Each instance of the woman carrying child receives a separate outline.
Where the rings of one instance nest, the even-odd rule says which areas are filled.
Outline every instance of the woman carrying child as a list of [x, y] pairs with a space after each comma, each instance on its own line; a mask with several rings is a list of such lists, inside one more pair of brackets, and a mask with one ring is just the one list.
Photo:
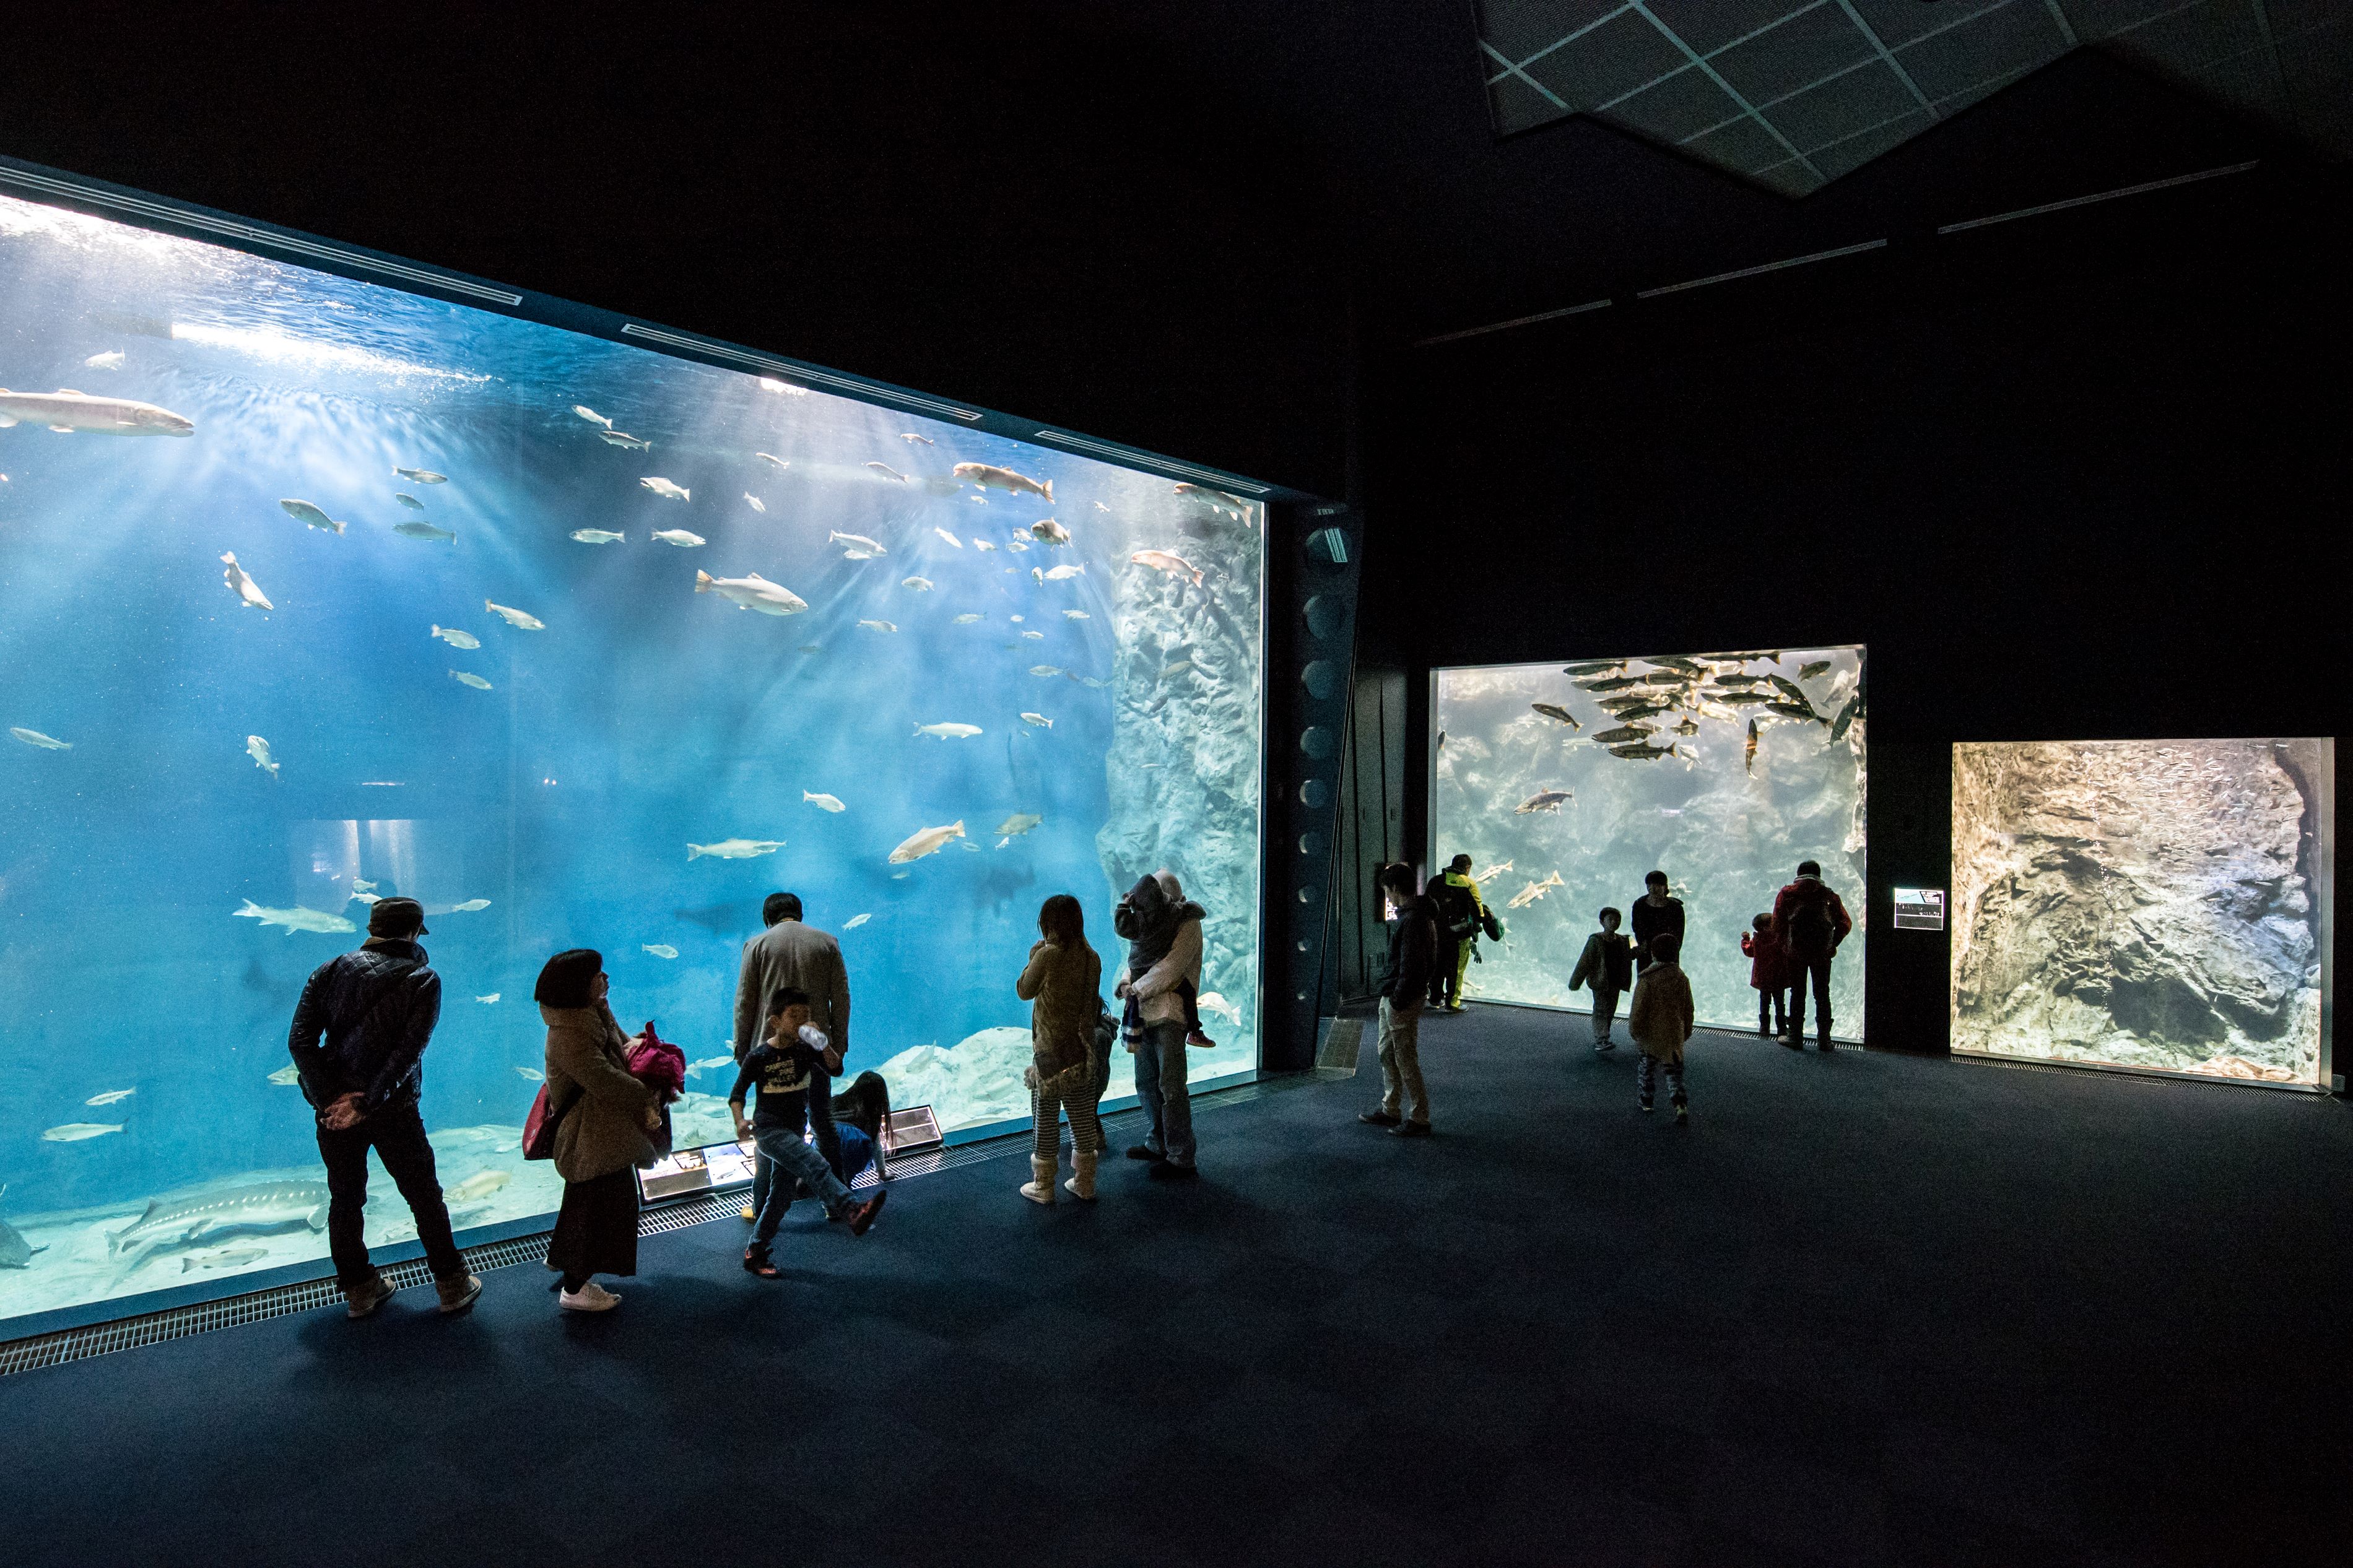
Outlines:
[[569, 1311], [602, 1312], [617, 1305], [621, 1298], [595, 1282], [592, 1274], [634, 1275], [637, 1256], [638, 1194], [634, 1168], [656, 1158], [652, 1136], [664, 1125], [659, 1093], [630, 1073], [627, 1042], [607, 1002], [609, 982], [595, 950], [568, 950], [547, 960], [533, 993], [547, 1029], [543, 1068], [547, 1103], [557, 1119], [552, 1161], [566, 1184], [545, 1262], [562, 1276], [559, 1305]]
[[1020, 1195], [1045, 1205], [1054, 1203], [1061, 1112], [1067, 1110], [1072, 1131], [1074, 1170], [1067, 1189], [1079, 1199], [1093, 1201], [1102, 1136], [1096, 1106], [1104, 1088], [1093, 1050], [1100, 1001], [1101, 959], [1084, 940], [1082, 908], [1074, 897], [1060, 893], [1046, 899], [1039, 913], [1039, 937], [1016, 985], [1018, 998], [1032, 1001], [1033, 1062], [1025, 1073], [1033, 1105], [1032, 1180], [1020, 1187]]

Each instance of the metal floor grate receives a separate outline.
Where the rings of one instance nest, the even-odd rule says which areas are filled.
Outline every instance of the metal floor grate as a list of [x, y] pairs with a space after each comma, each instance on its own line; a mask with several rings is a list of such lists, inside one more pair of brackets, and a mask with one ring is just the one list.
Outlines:
[[[343, 1298], [332, 1277], [0, 1343], [0, 1377], [337, 1305]], [[889, 1170], [894, 1182], [1027, 1152], [1031, 1136], [1023, 1131], [892, 1160]], [[738, 1187], [664, 1203], [640, 1211], [640, 1237], [670, 1233], [740, 1214], [745, 1189]], [[479, 1275], [544, 1258], [549, 1231], [462, 1248], [470, 1271]], [[1290, 1074], [1224, 1089], [1210, 1089], [1195, 1097], [1197, 1111], [1244, 1103], [1321, 1080], [1318, 1073]], [[398, 1289], [428, 1286], [432, 1277], [423, 1258], [384, 1266], [380, 1273]], [[1105, 1129], [1140, 1127], [1145, 1119], [1139, 1107], [1103, 1117]], [[861, 1173], [852, 1186], [868, 1189], [879, 1184], [871, 1169]]]

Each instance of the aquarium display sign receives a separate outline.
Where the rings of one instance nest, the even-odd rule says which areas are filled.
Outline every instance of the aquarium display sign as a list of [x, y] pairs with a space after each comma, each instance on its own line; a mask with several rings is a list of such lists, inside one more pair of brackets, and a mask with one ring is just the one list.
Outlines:
[[[1124, 961], [1110, 916], [1136, 877], [1169, 867], [1207, 911], [1198, 1084], [1257, 1064], [1264, 516], [1240, 497], [933, 418], [47, 206], [0, 196], [0, 1321], [323, 1258], [325, 1179], [285, 1045], [290, 1012], [314, 967], [361, 942], [371, 903], [397, 894], [423, 901], [443, 1007], [423, 1068], [423, 1110], [460, 1231], [553, 1212], [557, 1179], [517, 1148], [543, 1060], [534, 976], [559, 949], [601, 950], [618, 1017], [685, 1044], [690, 1090], [675, 1110], [678, 1148], [726, 1142], [738, 957], [771, 891], [797, 892], [810, 924], [839, 937], [852, 995], [845, 1076], [880, 1070], [897, 1105], [930, 1105], [947, 1133], [1028, 1114], [1029, 1006], [1013, 994], [1049, 894], [1074, 893], [1108, 972]], [[374, 1245], [409, 1239], [408, 1214], [380, 1175], [367, 1224]], [[1123, 1052], [1108, 1094], [1133, 1092]]]
[[2333, 895], [2334, 746], [2331, 739], [1989, 742], [1957, 744], [1953, 752], [1952, 1048], [1962, 1052], [2292, 1085], [2325, 1084], [2328, 1052], [2323, 1024]]
[[1719, 1027], [1755, 1028], [1759, 1012], [1740, 937], [1808, 858], [1818, 862], [1856, 923], [1832, 970], [1834, 1034], [1852, 1039], [1862, 1036], [1866, 883], [1864, 649], [1849, 646], [1586, 659], [1577, 662], [1441, 669], [1433, 674], [1432, 868], [1469, 853], [1482, 899], [1505, 926], [1503, 941], [1480, 940], [1462, 990], [1468, 997], [1590, 1011], [1588, 994], [1567, 989], [1577, 958], [1605, 906], [1630, 918], [1651, 870], [1663, 871], [1686, 919], [1682, 964], [1692, 979], [1698, 1021]]

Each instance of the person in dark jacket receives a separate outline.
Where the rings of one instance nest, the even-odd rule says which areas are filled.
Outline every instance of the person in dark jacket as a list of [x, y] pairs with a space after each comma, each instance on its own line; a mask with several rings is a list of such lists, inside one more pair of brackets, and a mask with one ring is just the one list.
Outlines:
[[1442, 875], [1430, 880], [1425, 892], [1431, 904], [1437, 942], [1429, 1000], [1430, 1005], [1453, 1014], [1462, 1011], [1460, 996], [1461, 981], [1485, 912], [1478, 885], [1471, 875], [1473, 861], [1469, 854], [1457, 854]]
[[1378, 886], [1396, 910], [1396, 918], [1389, 925], [1387, 965], [1380, 990], [1377, 1057], [1383, 1072], [1384, 1097], [1377, 1110], [1361, 1113], [1359, 1121], [1388, 1128], [1395, 1136], [1427, 1136], [1431, 1132], [1429, 1099], [1418, 1059], [1418, 1027], [1428, 995], [1436, 953], [1436, 936], [1430, 901], [1415, 893], [1411, 867], [1392, 862], [1378, 872]]
[[1810, 979], [1816, 1005], [1818, 1044], [1822, 1051], [1831, 1051], [1831, 969], [1837, 951], [1853, 927], [1839, 896], [1822, 882], [1819, 863], [1810, 859], [1799, 863], [1797, 879], [1779, 890], [1773, 913], [1773, 923], [1788, 993], [1786, 1030], [1779, 1042], [1793, 1049], [1802, 1049], [1806, 1018], [1806, 993]]
[[445, 1314], [470, 1308], [483, 1288], [459, 1253], [420, 1110], [421, 1058], [438, 1018], [441, 985], [417, 938], [427, 933], [421, 905], [407, 898], [387, 898], [371, 907], [368, 938], [358, 951], [340, 956], [314, 971], [304, 987], [290, 1029], [289, 1047], [305, 1098], [314, 1109], [318, 1145], [329, 1177], [329, 1246], [350, 1319], [367, 1318], [395, 1291], [372, 1263], [363, 1235], [372, 1147], [412, 1211]]
[[1663, 931], [1675, 936], [1679, 951], [1685, 934], [1685, 910], [1682, 901], [1669, 896], [1669, 881], [1662, 870], [1654, 869], [1645, 878], [1646, 894], [1632, 906], [1632, 944], [1639, 970], [1651, 964], [1653, 940]]
[[[806, 1139], [807, 1100], [826, 1069], [839, 1070], [842, 1061], [827, 1037], [810, 1023], [810, 996], [799, 989], [786, 986], [773, 994], [765, 1038], [745, 1055], [729, 1100], [739, 1139], [752, 1140], [773, 1166], [768, 1194], [760, 1210], [753, 1240], [742, 1258], [745, 1269], [765, 1279], [782, 1278], [770, 1255], [774, 1237], [797, 1191], [795, 1177], [816, 1196], [830, 1218], [848, 1221], [852, 1236], [863, 1237], [886, 1200], [885, 1189], [860, 1202]], [[745, 1118], [745, 1102], [756, 1092], [754, 1117]]]
[[1591, 1024], [1594, 1052], [1600, 1054], [1616, 1048], [1610, 1035], [1619, 999], [1632, 983], [1632, 959], [1628, 939], [1620, 933], [1620, 911], [1611, 906], [1599, 911], [1599, 930], [1590, 934], [1569, 979], [1568, 989], [1589, 988], [1592, 1000]]

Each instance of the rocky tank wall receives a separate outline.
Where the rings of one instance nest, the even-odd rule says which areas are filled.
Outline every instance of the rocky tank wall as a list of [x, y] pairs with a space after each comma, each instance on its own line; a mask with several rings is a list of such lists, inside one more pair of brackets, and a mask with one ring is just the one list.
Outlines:
[[2322, 922], [2333, 873], [2322, 792], [2333, 777], [2333, 742], [2325, 739], [1981, 743], [1956, 745], [1953, 762], [1953, 1047], [1959, 1050], [2299, 1083], [2315, 1082], [2321, 1068]]

